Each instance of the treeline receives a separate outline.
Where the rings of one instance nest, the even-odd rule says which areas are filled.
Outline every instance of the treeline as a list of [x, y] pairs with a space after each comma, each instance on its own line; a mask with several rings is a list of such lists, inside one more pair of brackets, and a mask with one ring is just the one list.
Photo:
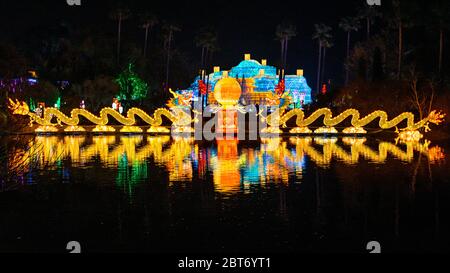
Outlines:
[[[118, 81], [121, 73], [126, 72], [131, 63], [134, 71], [148, 87], [145, 105], [151, 108], [164, 104], [168, 96], [166, 90], [170, 87], [175, 89], [184, 87], [192, 81], [192, 77], [199, 65], [189, 58], [189, 54], [178, 47], [176, 34], [183, 29], [176, 24], [160, 19], [148, 12], [133, 12], [121, 6], [111, 10], [109, 17], [104, 18], [106, 24], [117, 31], [111, 34], [101, 26], [88, 26], [82, 27], [64, 22], [58, 25], [50, 27], [43, 26], [37, 29], [31, 29], [28, 38], [0, 42], [0, 89], [3, 107], [6, 96], [27, 100], [28, 97], [51, 104], [59, 97], [63, 97], [63, 107], [78, 107], [81, 100], [85, 100], [88, 108], [93, 111], [98, 111], [102, 107], [110, 105], [113, 97], [117, 95], [121, 87]], [[38, 84], [30, 86], [23, 81], [17, 86], [17, 79], [30, 77], [29, 71], [37, 71]], [[127, 31], [138, 32], [141, 39], [132, 39], [133, 35], [127, 35]], [[193, 45], [203, 46], [202, 39], [198, 38], [196, 42], [192, 41]], [[142, 100], [135, 103], [143, 104]]]
[[[362, 7], [357, 14], [343, 18], [339, 24], [340, 31], [333, 31], [332, 26], [317, 24], [315, 37], [318, 41], [322, 59], [318, 65], [318, 82], [323, 83], [322, 79], [326, 78], [323, 72], [325, 50], [333, 47], [333, 35], [347, 35], [346, 52], [341, 53], [346, 57], [343, 66], [345, 84], [331, 86], [332, 90], [326, 94], [317, 93], [318, 102], [315, 107], [327, 106], [341, 109], [345, 109], [350, 107], [360, 109], [362, 113], [366, 114], [374, 110], [383, 109], [393, 115], [406, 111], [411, 111], [424, 118], [430, 111], [435, 109], [444, 111], [448, 117], [450, 106], [450, 95], [448, 69], [448, 46], [447, 37], [450, 26], [450, 2], [445, 0], [419, 1], [392, 0], [394, 1], [384, 1], [381, 7], [369, 6]], [[364, 32], [362, 41], [354, 39], [355, 32]]]
[[[117, 79], [132, 63], [135, 74], [147, 85], [146, 97], [134, 103], [151, 108], [161, 106], [167, 99], [169, 86], [174, 89], [187, 87], [192, 81], [192, 76], [205, 69], [210, 71], [214, 54], [220, 49], [220, 34], [209, 27], [200, 28], [192, 37], [192, 47], [197, 47], [201, 60], [192, 59], [179, 45], [181, 41], [177, 39], [184, 26], [157, 17], [149, 12], [118, 6], [110, 11], [103, 24], [84, 27], [65, 23], [42, 29], [31, 29], [24, 39], [17, 41], [3, 41], [0, 45], [0, 77], [4, 84], [0, 91], [2, 97], [24, 94], [51, 103], [58, 97], [63, 96], [63, 107], [78, 107], [81, 100], [85, 100], [87, 108], [94, 111], [111, 104], [111, 98], [128, 85], [118, 83]], [[425, 115], [429, 106], [447, 111], [449, 107], [448, 46], [447, 37], [450, 26], [450, 1], [444, 0], [393, 0], [383, 2], [380, 7], [363, 5], [354, 13], [345, 15], [340, 21], [329, 25], [319, 22], [311, 22], [311, 26], [298, 26], [284, 21], [277, 26], [274, 21], [274, 36], [280, 43], [280, 69], [285, 69], [289, 60], [288, 52], [296, 50], [290, 43], [304, 27], [314, 29], [312, 40], [317, 46], [317, 51], [310, 54], [317, 54], [317, 78], [308, 80], [317, 84], [313, 87], [316, 103], [312, 108], [324, 106], [344, 108], [359, 107], [363, 113], [375, 107], [383, 107], [387, 112], [410, 111], [421, 112]], [[37, 71], [40, 83], [36, 86], [21, 86], [26, 92], [11, 94], [9, 80], [28, 76], [28, 70]], [[337, 79], [330, 79], [327, 57], [331, 54], [342, 56], [342, 83]], [[335, 44], [342, 40], [346, 42], [344, 52], [336, 52]], [[323, 84], [328, 85], [327, 94], [321, 94]], [[105, 31], [105, 26], [115, 30], [111, 32]], [[70, 82], [69, 86], [61, 85], [62, 81]], [[139, 35], [128, 35], [129, 31]]]

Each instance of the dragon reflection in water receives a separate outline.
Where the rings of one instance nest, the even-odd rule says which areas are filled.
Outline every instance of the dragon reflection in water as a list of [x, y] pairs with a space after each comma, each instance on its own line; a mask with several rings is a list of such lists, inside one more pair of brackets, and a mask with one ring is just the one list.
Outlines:
[[[260, 145], [253, 148], [239, 146], [239, 140], [217, 140], [215, 147], [203, 147], [201, 143], [195, 142], [193, 138], [161, 136], [143, 136], [67, 136], [63, 137], [53, 136], [38, 136], [33, 138], [26, 149], [9, 152], [11, 157], [8, 161], [9, 169], [18, 169], [18, 164], [23, 165], [21, 176], [26, 176], [38, 169], [61, 171], [67, 176], [70, 171], [62, 162], [70, 162], [70, 167], [87, 168], [94, 162], [101, 164], [102, 168], [117, 170], [116, 183], [123, 186], [127, 183], [136, 184], [153, 179], [147, 169], [149, 160], [167, 172], [169, 182], [185, 182], [192, 181], [194, 177], [204, 177], [211, 173], [217, 191], [227, 192], [240, 187], [247, 187], [255, 183], [263, 185], [272, 182], [287, 183], [290, 176], [295, 175], [297, 181], [301, 181], [306, 157], [320, 168], [328, 168], [334, 159], [350, 166], [365, 160], [382, 165], [389, 159], [410, 163], [420, 154], [426, 157], [432, 165], [445, 158], [445, 151], [438, 146], [432, 146], [428, 141], [420, 142], [408, 142], [397, 144], [389, 142], [380, 142], [374, 145], [368, 145], [365, 138], [348, 137], [343, 139], [310, 137], [272, 138], [262, 139]], [[15, 157], [20, 154], [20, 158]]]

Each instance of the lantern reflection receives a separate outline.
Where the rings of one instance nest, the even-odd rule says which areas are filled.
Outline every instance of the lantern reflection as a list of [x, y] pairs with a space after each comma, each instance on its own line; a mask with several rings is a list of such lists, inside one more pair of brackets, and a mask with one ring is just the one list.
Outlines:
[[230, 191], [236, 188], [239, 188], [241, 180], [240, 168], [239, 167], [238, 144], [238, 140], [232, 139], [234, 140], [217, 140], [217, 156], [211, 156], [210, 167], [213, 171], [214, 183], [216, 187], [222, 191]]
[[364, 160], [381, 165], [389, 159], [395, 159], [410, 163], [420, 154], [426, 156], [431, 164], [436, 164], [445, 159], [445, 151], [439, 146], [430, 147], [430, 142], [409, 142], [397, 144], [386, 142], [369, 144], [366, 138], [331, 138], [293, 137], [288, 139], [278, 138], [261, 139], [259, 143], [250, 145], [242, 144], [236, 139], [228, 139], [218, 140], [213, 144], [196, 143], [193, 138], [161, 136], [100, 136], [88, 137], [84, 136], [46, 137], [40, 136], [33, 139], [26, 148], [14, 150], [9, 153], [8, 170], [20, 170], [19, 175], [24, 176], [38, 170], [63, 170], [65, 179], [70, 179], [70, 167], [87, 168], [100, 165], [101, 168], [116, 170], [116, 185], [126, 188], [131, 188], [139, 183], [156, 179], [167, 179], [150, 175], [150, 168], [158, 167], [164, 169], [170, 182], [192, 181], [195, 176], [205, 180], [211, 173], [216, 190], [222, 192], [231, 192], [248, 188], [254, 185], [264, 186], [268, 183], [286, 183], [290, 180], [301, 182], [307, 159], [320, 167], [328, 167], [335, 161], [348, 165], [355, 165]]

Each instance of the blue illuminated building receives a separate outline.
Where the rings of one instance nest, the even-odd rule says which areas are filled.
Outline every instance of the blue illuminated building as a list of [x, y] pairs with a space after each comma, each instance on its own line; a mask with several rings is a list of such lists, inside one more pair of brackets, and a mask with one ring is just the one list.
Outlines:
[[[216, 103], [212, 94], [216, 83], [224, 77], [232, 77], [239, 81], [242, 87], [242, 92], [241, 103], [246, 105], [253, 104], [263, 105], [267, 103], [267, 97], [271, 97], [276, 92], [276, 88], [279, 83], [280, 78], [277, 74], [277, 68], [273, 66], [267, 65], [266, 59], [260, 62], [251, 59], [249, 54], [245, 54], [245, 59], [229, 71], [220, 71], [219, 67], [214, 67], [214, 72], [206, 76], [205, 84], [207, 85], [208, 95], [208, 103], [212, 104]], [[306, 78], [303, 75], [303, 70], [297, 70], [297, 75], [285, 75], [285, 90], [292, 99], [292, 108], [299, 108], [304, 105], [312, 103], [311, 93], [311, 89], [308, 85]], [[178, 90], [177, 93], [193, 93], [194, 100], [198, 100], [201, 95], [199, 89], [199, 83], [200, 77], [198, 76], [187, 90]]]

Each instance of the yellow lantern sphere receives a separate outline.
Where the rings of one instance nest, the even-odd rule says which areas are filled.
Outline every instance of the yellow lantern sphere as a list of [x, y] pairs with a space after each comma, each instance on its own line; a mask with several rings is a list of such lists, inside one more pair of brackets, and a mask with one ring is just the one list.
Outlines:
[[215, 98], [221, 105], [226, 106], [233, 106], [237, 104], [241, 96], [242, 92], [241, 87], [239, 83], [236, 79], [232, 78], [223, 78], [216, 83], [214, 90], [214, 96]]

